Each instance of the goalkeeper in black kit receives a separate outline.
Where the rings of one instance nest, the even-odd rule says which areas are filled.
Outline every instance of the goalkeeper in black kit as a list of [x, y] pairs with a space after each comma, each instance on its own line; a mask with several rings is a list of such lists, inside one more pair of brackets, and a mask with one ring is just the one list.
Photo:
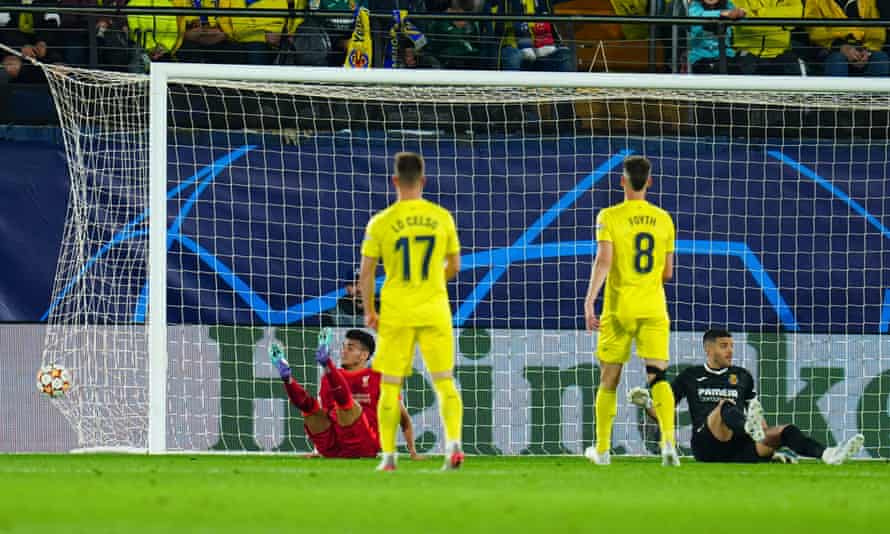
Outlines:
[[[672, 381], [671, 386], [677, 405], [683, 398], [687, 399], [693, 426], [691, 445], [695, 460], [703, 462], [726, 462], [745, 463], [768, 462], [775, 458], [781, 461], [797, 461], [793, 456], [776, 454], [778, 448], [785, 446], [801, 456], [818, 458], [827, 464], [841, 464], [858, 453], [865, 439], [862, 434], [857, 434], [836, 447], [826, 447], [805, 434], [797, 427], [789, 424], [769, 427], [765, 424], [762, 407], [756, 395], [753, 377], [744, 368], [732, 365], [733, 339], [728, 331], [721, 329], [711, 329], [704, 334], [703, 341], [707, 359], [704, 365], [691, 367], [685, 370]], [[628, 395], [628, 401], [645, 408], [650, 417], [655, 417], [648, 391], [642, 388], [633, 388]]]

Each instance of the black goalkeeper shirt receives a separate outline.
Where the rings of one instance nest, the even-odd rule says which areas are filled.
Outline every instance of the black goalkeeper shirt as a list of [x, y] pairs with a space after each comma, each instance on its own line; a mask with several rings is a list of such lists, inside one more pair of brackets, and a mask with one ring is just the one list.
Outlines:
[[694, 430], [706, 423], [708, 416], [722, 398], [734, 401], [741, 409], [745, 409], [748, 401], [756, 397], [756, 393], [753, 378], [748, 371], [741, 367], [733, 366], [718, 370], [713, 370], [704, 365], [700, 365], [686, 369], [674, 379], [671, 385], [677, 404], [685, 397], [688, 403]]

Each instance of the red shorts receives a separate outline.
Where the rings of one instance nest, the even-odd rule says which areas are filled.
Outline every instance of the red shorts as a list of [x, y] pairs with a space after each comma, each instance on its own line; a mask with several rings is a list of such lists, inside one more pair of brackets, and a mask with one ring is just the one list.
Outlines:
[[332, 412], [331, 417], [332, 422], [328, 430], [315, 434], [311, 433], [308, 428], [304, 426], [306, 432], [318, 451], [323, 457], [340, 458], [371, 458], [376, 456], [380, 448], [378, 436], [375, 429], [371, 428], [364, 413], [350, 426], [342, 426], [336, 423], [336, 416]]

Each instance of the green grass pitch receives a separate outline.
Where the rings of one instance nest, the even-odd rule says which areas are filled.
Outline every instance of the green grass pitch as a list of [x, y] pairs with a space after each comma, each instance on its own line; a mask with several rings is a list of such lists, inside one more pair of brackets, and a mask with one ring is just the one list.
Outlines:
[[626, 532], [631, 533], [762, 532], [791, 533], [890, 532], [890, 465], [886, 462], [854, 462], [840, 467], [808, 462], [796, 466], [698, 464], [688, 458], [678, 469], [663, 468], [656, 459], [614, 458], [611, 467], [597, 467], [578, 457], [470, 457], [461, 472], [439, 472], [439, 456], [415, 463], [404, 459], [395, 473], [375, 473], [375, 461], [312, 459], [276, 456], [216, 456], [0, 455], [0, 533], [65, 532], [100, 533], [185, 532], [204, 533], [303, 532], [311, 533], [548, 532]]

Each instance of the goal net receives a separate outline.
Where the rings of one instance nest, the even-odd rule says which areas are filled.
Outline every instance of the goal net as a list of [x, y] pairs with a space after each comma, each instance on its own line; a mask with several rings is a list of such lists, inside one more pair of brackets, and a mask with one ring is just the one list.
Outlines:
[[[71, 177], [70, 201], [42, 360], [69, 368], [74, 386], [57, 404], [77, 431], [82, 447], [128, 447], [158, 451], [310, 451], [299, 411], [290, 406], [266, 354], [271, 342], [284, 345], [296, 379], [314, 393], [320, 377], [312, 359], [320, 327], [333, 325], [338, 340], [363, 321], [353, 293], [361, 238], [369, 217], [395, 199], [389, 183], [394, 153], [410, 149], [425, 156], [429, 180], [425, 196], [454, 212], [462, 245], [462, 271], [450, 286], [457, 340], [456, 372], [465, 406], [463, 437], [468, 452], [491, 454], [576, 454], [593, 441], [596, 335], [583, 331], [583, 300], [596, 248], [592, 226], [597, 211], [623, 199], [618, 182], [623, 158], [640, 153], [653, 161], [655, 180], [649, 199], [672, 214], [677, 228], [676, 275], [667, 288], [672, 325], [670, 374], [705, 361], [700, 336], [710, 326], [728, 327], [736, 337], [735, 362], [754, 373], [769, 423], [793, 423], [829, 444], [863, 431], [868, 455], [890, 457], [890, 273], [890, 186], [887, 181], [890, 86], [886, 81], [720, 77], [383, 71], [174, 65], [154, 65], [153, 78], [45, 66], [60, 114]], [[644, 454], [653, 449], [656, 431], [641, 412], [623, 402], [627, 388], [645, 384], [642, 364], [632, 359], [623, 376], [613, 438], [616, 453]], [[444, 442], [430, 383], [418, 357], [403, 396], [416, 425], [419, 450], [437, 451]], [[687, 447], [692, 428], [683, 404], [678, 414], [681, 446]]]

